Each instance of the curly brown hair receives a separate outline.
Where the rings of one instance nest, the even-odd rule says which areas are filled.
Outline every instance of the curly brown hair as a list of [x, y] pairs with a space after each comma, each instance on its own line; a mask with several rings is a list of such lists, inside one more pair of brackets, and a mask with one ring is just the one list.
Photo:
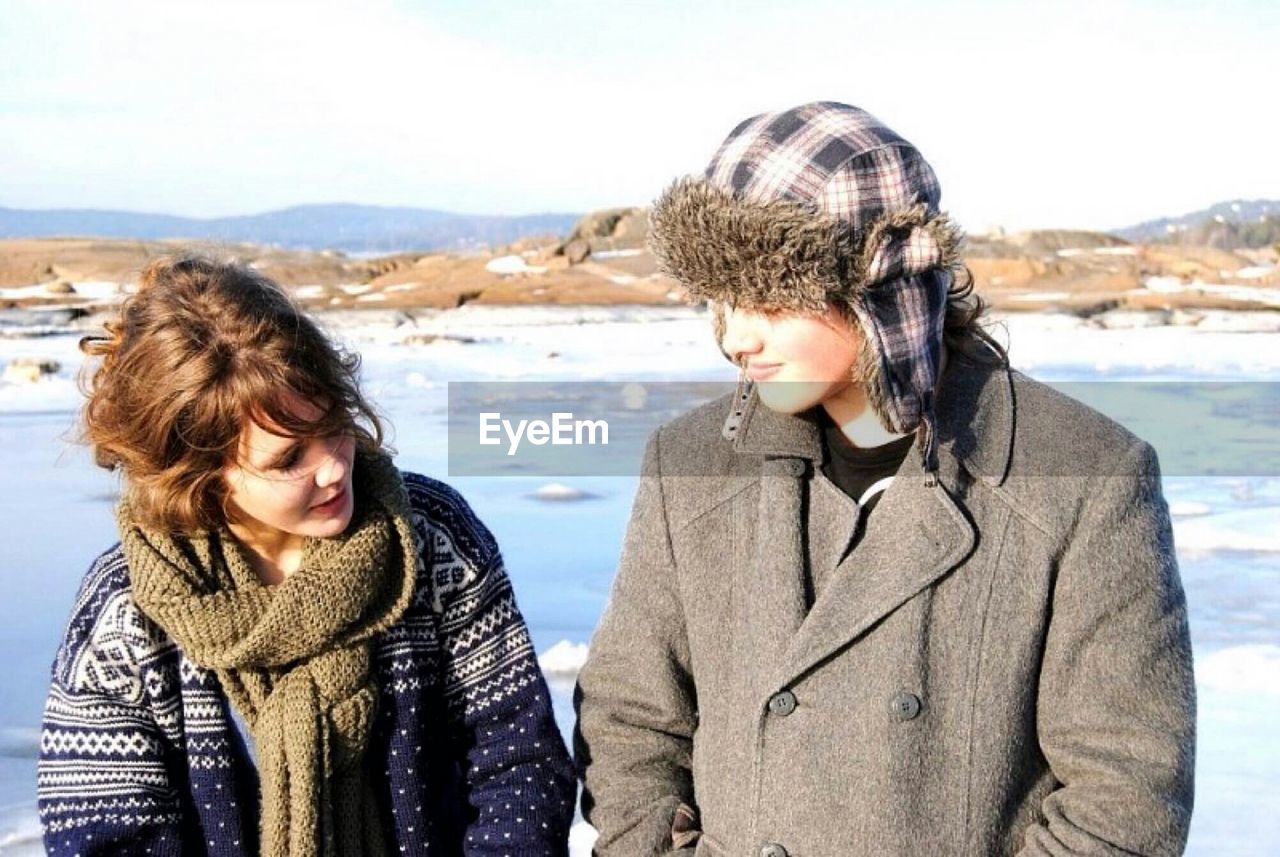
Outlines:
[[[106, 335], [82, 338], [80, 349], [101, 362], [81, 379], [86, 397], [81, 432], [100, 466], [122, 473], [124, 495], [137, 522], [163, 531], [187, 533], [213, 530], [226, 523], [223, 469], [237, 458], [242, 431], [250, 419], [300, 439], [352, 434], [361, 453], [383, 451], [384, 429], [379, 416], [358, 389], [359, 356], [332, 344], [318, 326], [269, 278], [243, 265], [195, 255], [155, 259], [142, 273], [137, 292], [124, 300], [117, 316], [105, 323]], [[290, 393], [320, 405], [320, 416], [307, 421], [289, 409]]]

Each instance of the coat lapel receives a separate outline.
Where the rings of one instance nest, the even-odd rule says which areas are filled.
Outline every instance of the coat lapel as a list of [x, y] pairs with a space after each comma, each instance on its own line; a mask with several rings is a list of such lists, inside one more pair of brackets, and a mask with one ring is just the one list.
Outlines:
[[[808, 560], [811, 577], [816, 586], [819, 580], [824, 584], [833, 579], [837, 567], [848, 554], [858, 530], [859, 508], [855, 501], [823, 474], [815, 473], [808, 486], [809, 490], [806, 521]], [[814, 603], [810, 592], [809, 605]]]
[[751, 527], [748, 591], [745, 601], [755, 677], [766, 680], [778, 671], [785, 650], [803, 622], [808, 606], [805, 584], [806, 545], [804, 528], [799, 524], [806, 516], [806, 482], [822, 458], [821, 440], [815, 423], [807, 416], [780, 415], [761, 405], [756, 393], [749, 391], [741, 414], [731, 414], [730, 423], [741, 423], [733, 441], [736, 452], [760, 458], [760, 491], [756, 508], [742, 513], [746, 519], [735, 525]]
[[749, 565], [751, 576], [746, 603], [756, 676], [766, 677], [775, 673], [788, 646], [803, 622], [808, 605], [804, 585], [805, 544], [803, 530], [793, 524], [803, 512], [804, 481], [801, 468], [806, 466], [802, 459], [780, 458], [763, 461], [758, 505], [747, 524], [754, 528], [754, 561]]
[[785, 685], [852, 641], [926, 587], [956, 567], [973, 550], [976, 531], [940, 482], [928, 487], [920, 474], [920, 459], [914, 450], [904, 463], [894, 483], [882, 497], [860, 543], [840, 562], [798, 632], [791, 640], [776, 680], [778, 686]]

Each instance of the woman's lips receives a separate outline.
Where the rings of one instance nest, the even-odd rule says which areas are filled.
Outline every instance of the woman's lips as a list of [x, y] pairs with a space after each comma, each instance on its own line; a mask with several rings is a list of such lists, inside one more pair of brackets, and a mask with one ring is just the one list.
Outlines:
[[746, 370], [747, 374], [752, 380], [757, 382], [765, 380], [775, 374], [780, 370], [782, 364], [778, 363], [752, 363], [747, 366]]
[[347, 491], [344, 489], [328, 500], [312, 507], [313, 510], [324, 513], [332, 512], [337, 510], [345, 498]]

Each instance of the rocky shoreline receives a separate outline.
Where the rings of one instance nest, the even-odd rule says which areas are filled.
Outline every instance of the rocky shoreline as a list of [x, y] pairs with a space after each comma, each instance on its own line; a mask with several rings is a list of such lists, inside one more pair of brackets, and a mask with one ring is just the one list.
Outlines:
[[[371, 258], [351, 257], [337, 251], [297, 251], [243, 244], [79, 238], [12, 239], [0, 241], [0, 329], [64, 328], [115, 305], [151, 257], [193, 249], [245, 261], [280, 282], [308, 309], [324, 312], [370, 310], [407, 316], [469, 305], [674, 306], [687, 303], [679, 284], [661, 274], [645, 246], [646, 210], [629, 208], [596, 212], [581, 219], [569, 236], [525, 239], [484, 253], [399, 253]], [[1280, 270], [1275, 249], [1228, 251], [1208, 247], [1131, 243], [1104, 233], [1057, 230], [969, 237], [964, 253], [979, 293], [1000, 312], [1062, 312], [1088, 319], [1138, 314], [1148, 323], [1195, 324], [1207, 310], [1280, 310]]]

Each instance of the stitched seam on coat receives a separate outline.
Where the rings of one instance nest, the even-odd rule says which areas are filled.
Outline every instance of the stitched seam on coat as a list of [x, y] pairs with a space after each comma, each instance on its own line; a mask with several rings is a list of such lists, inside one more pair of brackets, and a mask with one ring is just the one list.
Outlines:
[[1034, 528], [1043, 535], [1051, 539], [1056, 538], [1049, 526], [1031, 515], [1019, 506], [1015, 497], [1002, 486], [992, 486], [978, 479], [974, 484], [981, 484], [993, 493], [1006, 509], [1021, 520]]
[[[679, 607], [681, 623], [681, 632], [684, 649], [682, 654], [686, 657], [688, 678], [694, 694], [693, 707], [695, 718], [693, 733], [697, 732], [697, 724], [700, 720], [700, 708], [697, 698], [697, 684], [695, 679], [692, 652], [688, 634], [689, 623], [684, 598], [679, 586], [679, 572], [675, 556], [670, 521], [667, 510], [666, 492], [663, 482], [661, 462], [662, 428], [656, 431], [654, 446], [654, 466], [656, 471], [658, 500], [662, 518], [662, 526], [668, 563], [671, 569], [675, 600]], [[692, 733], [689, 740], [690, 765], [689, 776], [692, 781]]]
[[[693, 525], [708, 515], [719, 510], [724, 506], [734, 500], [742, 493], [760, 484], [760, 478], [750, 478], [740, 487], [734, 490], [711, 506], [696, 513], [693, 517], [681, 523], [672, 530], [669, 521], [666, 517], [665, 502], [665, 493], [660, 487], [660, 491], [663, 495], [664, 509], [664, 520], [667, 524], [668, 532], [672, 534], [681, 532]], [[670, 543], [668, 539], [668, 548], [670, 551]]]
[[976, 653], [971, 665], [968, 685], [970, 698], [968, 708], [965, 792], [963, 828], [965, 832], [965, 853], [972, 853], [972, 839], [974, 834], [971, 825], [973, 779], [974, 775], [973, 755], [974, 725], [976, 714], [979, 681], [982, 675], [982, 662], [987, 633], [990, 605], [1007, 536], [1013, 517], [1011, 508], [1006, 507], [1007, 513], [993, 552], [985, 594], [982, 598], [981, 625], [978, 636], [978, 645], [973, 649]]

